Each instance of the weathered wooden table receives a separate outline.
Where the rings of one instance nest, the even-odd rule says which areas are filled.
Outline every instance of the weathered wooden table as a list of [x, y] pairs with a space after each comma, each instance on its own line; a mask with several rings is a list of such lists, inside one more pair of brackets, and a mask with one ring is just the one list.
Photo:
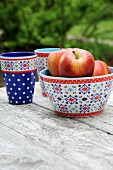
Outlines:
[[54, 111], [47, 97], [42, 97], [39, 83], [36, 83], [35, 89], [34, 100], [32, 104], [22, 105], [13, 105], [9, 104], [7, 98], [5, 88], [0, 88], [0, 170], [80, 170], [113, 170], [113, 91], [110, 97], [107, 105], [103, 113], [97, 116], [84, 118], [69, 118], [58, 116]]

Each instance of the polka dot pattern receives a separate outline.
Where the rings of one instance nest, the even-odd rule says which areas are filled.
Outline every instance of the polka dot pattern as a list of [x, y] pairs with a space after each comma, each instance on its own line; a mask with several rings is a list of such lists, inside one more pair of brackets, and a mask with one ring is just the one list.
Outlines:
[[6, 88], [9, 101], [9, 103], [14, 104], [24, 104], [31, 103], [33, 98], [35, 83], [36, 69], [34, 72], [30, 72], [21, 74], [22, 73], [14, 74], [6, 73], [2, 73], [3, 75]]

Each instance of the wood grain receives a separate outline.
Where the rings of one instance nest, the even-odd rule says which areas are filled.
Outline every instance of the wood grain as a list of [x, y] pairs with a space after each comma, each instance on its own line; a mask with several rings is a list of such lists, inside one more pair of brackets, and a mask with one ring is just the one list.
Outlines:
[[18, 170], [25, 170], [36, 169], [40, 170], [45, 169], [43, 170], [49, 169], [51, 170], [56, 169], [54, 170], [61, 169], [67, 169], [70, 167], [72, 167], [74, 169], [78, 169], [78, 166], [75, 165], [66, 160], [50, 151], [46, 148], [41, 146], [34, 141], [29, 139], [9, 128], [1, 124], [0, 125], [0, 166], [0, 170], [7, 170], [11, 169]]
[[[14, 160], [18, 161], [15, 166], [17, 169], [21, 165], [19, 160], [23, 160], [26, 152], [33, 153], [31, 160], [29, 154], [26, 160], [25, 168], [34, 169], [38, 166], [38, 162], [35, 167], [34, 163], [34, 159], [38, 160], [39, 157], [42, 161], [43, 159], [40, 169], [45, 165], [44, 169], [50, 170], [52, 165], [53, 169], [79, 169], [88, 170], [92, 169], [107, 170], [105, 169], [112, 170], [113, 168], [113, 109], [113, 105], [107, 105], [104, 112], [100, 115], [94, 117], [82, 118], [68, 118], [59, 116], [54, 112], [52, 107], [47, 97], [42, 97], [41, 94], [40, 86], [37, 82], [36, 85], [34, 99], [33, 104], [21, 105], [14, 105], [8, 104], [7, 96], [6, 95], [4, 87], [0, 89], [0, 123], [1, 127], [0, 140], [0, 148], [6, 148], [6, 157], [11, 154], [11, 145], [15, 150], [13, 154], [11, 166], [7, 165], [6, 169], [14, 165]], [[9, 159], [3, 159], [0, 163], [0, 165], [3, 165], [3, 161], [7, 163]], [[0, 160], [5, 152], [0, 153]], [[32, 167], [26, 166], [29, 161]], [[112, 100], [113, 92], [108, 103]], [[19, 149], [24, 152], [20, 155]], [[41, 154], [37, 156], [38, 149]], [[21, 170], [24, 166], [24, 162], [23, 161]], [[25, 150], [20, 147], [25, 146]], [[37, 148], [35, 154], [35, 147]], [[31, 150], [34, 145], [33, 151]]]

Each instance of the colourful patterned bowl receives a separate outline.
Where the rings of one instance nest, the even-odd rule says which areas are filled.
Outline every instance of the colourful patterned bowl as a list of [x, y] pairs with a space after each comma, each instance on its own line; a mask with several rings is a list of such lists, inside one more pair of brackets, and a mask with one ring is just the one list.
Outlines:
[[111, 92], [113, 83], [113, 67], [110, 67], [111, 73], [112, 74], [102, 75], [104, 76], [87, 77], [75, 78], [55, 77], [51, 76], [48, 70], [49, 69], [45, 69], [40, 72], [40, 77], [44, 83], [48, 97], [49, 98], [56, 113], [63, 116], [72, 117], [81, 117], [92, 116], [100, 114], [103, 111]]

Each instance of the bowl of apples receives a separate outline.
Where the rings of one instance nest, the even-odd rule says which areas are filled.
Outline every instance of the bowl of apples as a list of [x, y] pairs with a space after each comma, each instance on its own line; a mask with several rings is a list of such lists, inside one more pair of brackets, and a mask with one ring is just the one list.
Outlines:
[[93, 56], [90, 52], [83, 49], [75, 48], [71, 48], [64, 50], [64, 51], [63, 55], [60, 50], [55, 52], [52, 52], [48, 57], [47, 66], [48, 64], [48, 69], [44, 69], [44, 70], [40, 72], [40, 77], [44, 83], [44, 84], [48, 98], [49, 98], [56, 113], [62, 116], [71, 117], [84, 117], [97, 115], [103, 112], [105, 106], [111, 93], [113, 84], [113, 67], [108, 67], [108, 65], [104, 62], [100, 60], [94, 60]]

